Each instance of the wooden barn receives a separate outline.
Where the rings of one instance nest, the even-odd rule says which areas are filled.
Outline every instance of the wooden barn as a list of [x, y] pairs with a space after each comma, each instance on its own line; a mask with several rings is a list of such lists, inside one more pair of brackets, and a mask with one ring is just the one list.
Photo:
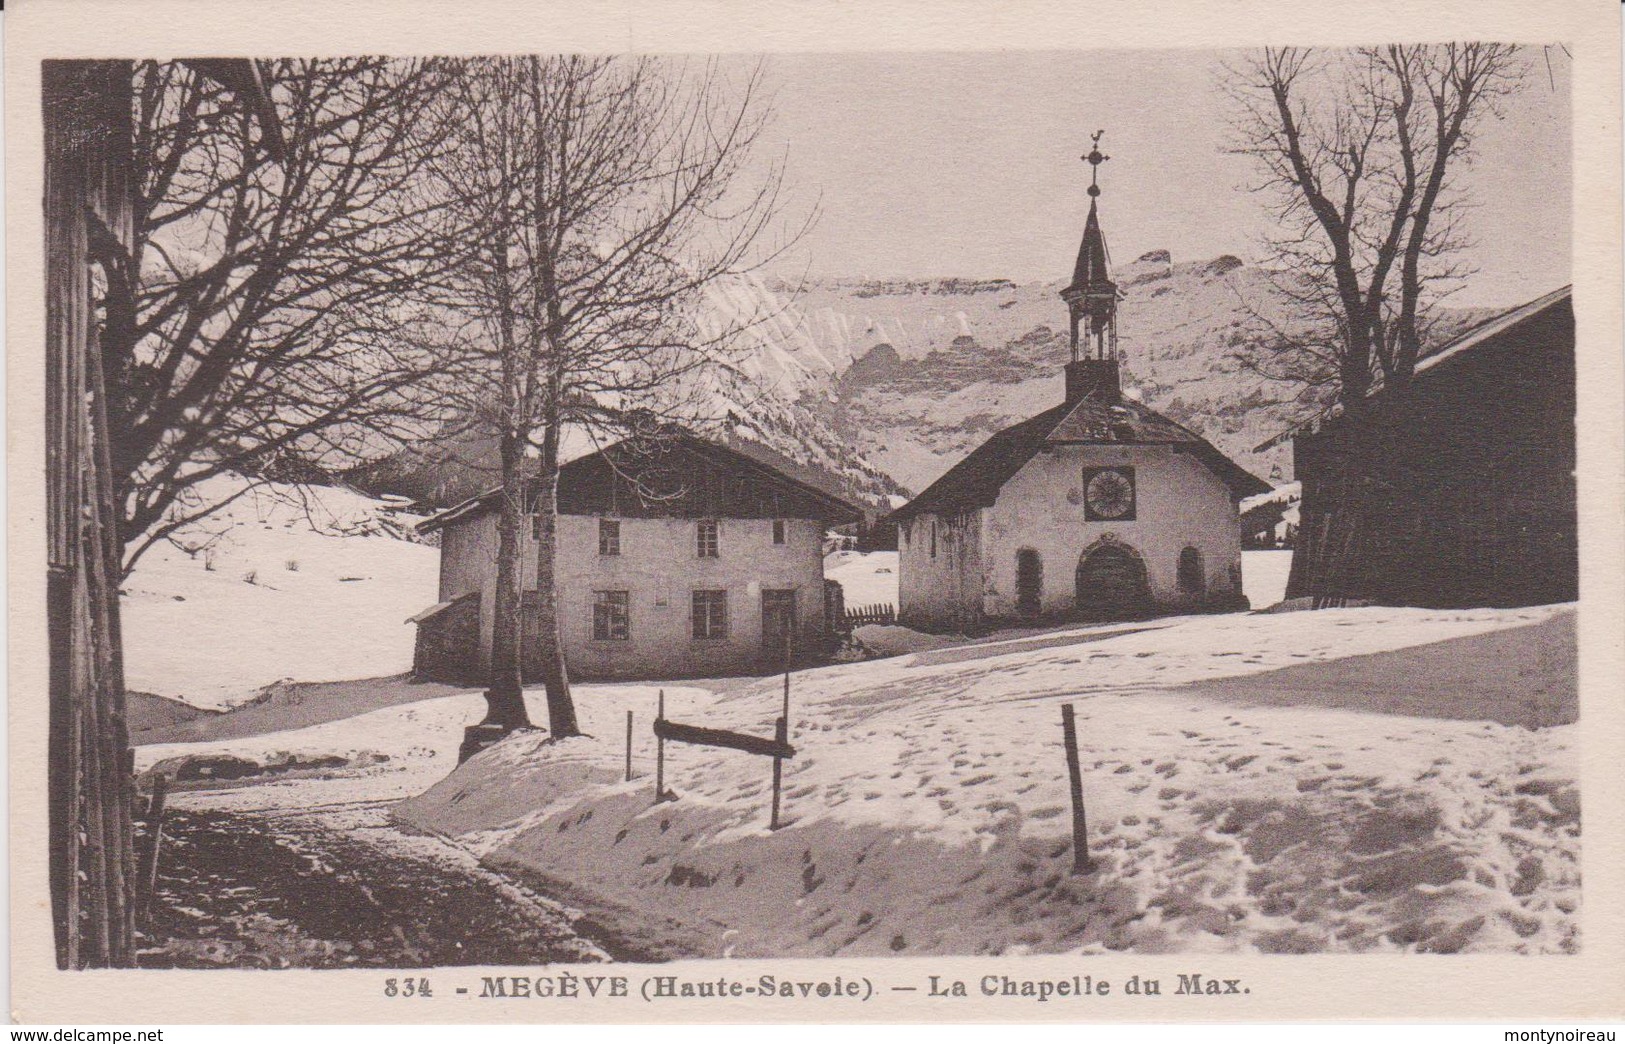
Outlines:
[[[859, 520], [859, 508], [726, 447], [687, 434], [619, 443], [579, 457], [562, 466], [559, 481], [559, 601], [566, 656], [572, 675], [587, 678], [641, 679], [691, 677], [778, 669], [783, 665], [787, 638], [799, 659], [820, 648], [832, 630], [822, 567], [826, 529]], [[493, 633], [499, 491], [492, 490], [426, 521], [420, 530], [441, 533], [439, 602], [411, 619], [418, 629], [414, 670], [421, 677], [460, 683], [482, 683], [489, 668]], [[523, 674], [527, 681], [540, 679], [541, 658], [537, 624], [535, 528], [528, 528], [524, 556]]]
[[1286, 597], [1322, 606], [1360, 602], [1431, 607], [1514, 606], [1572, 601], [1578, 597], [1576, 466], [1575, 322], [1570, 288], [1565, 287], [1485, 321], [1419, 362], [1413, 379], [1406, 387], [1375, 390], [1360, 417], [1337, 410], [1283, 436], [1294, 441], [1296, 477], [1303, 482], [1302, 518]]

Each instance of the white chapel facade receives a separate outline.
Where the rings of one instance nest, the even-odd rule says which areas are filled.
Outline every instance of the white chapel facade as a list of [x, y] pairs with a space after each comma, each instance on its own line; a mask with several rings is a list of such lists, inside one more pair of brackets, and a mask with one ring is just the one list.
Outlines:
[[[1097, 213], [1098, 182], [1090, 184], [1091, 203], [1072, 281], [1062, 293], [1071, 324], [1071, 361], [1065, 365], [1064, 401], [1046, 412], [997, 433], [909, 503], [893, 513], [900, 555], [899, 623], [927, 630], [952, 630], [1034, 618], [1110, 618], [1166, 612], [1244, 608], [1238, 501], [1271, 488], [1196, 434], [1122, 394], [1115, 328], [1118, 295]], [[1104, 158], [1096, 144], [1087, 158], [1096, 173]]]

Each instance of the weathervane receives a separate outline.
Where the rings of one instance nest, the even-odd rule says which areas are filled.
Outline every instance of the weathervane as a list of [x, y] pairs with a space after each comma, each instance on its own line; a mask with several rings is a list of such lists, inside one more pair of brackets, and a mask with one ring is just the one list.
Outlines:
[[1092, 136], [1092, 148], [1090, 152], [1080, 158], [1091, 164], [1092, 171], [1091, 184], [1086, 192], [1092, 197], [1096, 197], [1101, 193], [1098, 184], [1098, 171], [1100, 164], [1110, 159], [1108, 155], [1103, 154], [1099, 148], [1099, 142], [1104, 133], [1103, 129], [1095, 132]]

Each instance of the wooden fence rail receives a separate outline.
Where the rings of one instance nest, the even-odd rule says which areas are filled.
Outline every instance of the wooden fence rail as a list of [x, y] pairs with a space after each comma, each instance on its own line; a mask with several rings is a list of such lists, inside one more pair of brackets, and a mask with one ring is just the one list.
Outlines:
[[[774, 736], [770, 738], [742, 732], [680, 723], [666, 719], [664, 691], [660, 689], [653, 731], [657, 741], [655, 797], [656, 803], [675, 800], [676, 795], [665, 788], [665, 742], [669, 741], [730, 749], [773, 758], [772, 799], [769, 829], [776, 830], [780, 825], [782, 770], [783, 760], [795, 757], [796, 750], [788, 741], [788, 714], [776, 718]], [[784, 709], [788, 712], [788, 675], [787, 671]]]
[[778, 758], [793, 758], [796, 752], [793, 746], [778, 739], [720, 729], [691, 725], [663, 719], [654, 723], [655, 735], [661, 739], [707, 746], [729, 748], [752, 754]]

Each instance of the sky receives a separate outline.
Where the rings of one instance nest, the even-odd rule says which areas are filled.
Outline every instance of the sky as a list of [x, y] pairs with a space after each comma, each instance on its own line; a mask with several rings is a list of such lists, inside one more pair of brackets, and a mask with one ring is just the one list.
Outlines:
[[[1157, 248], [1171, 251], [1176, 262], [1231, 254], [1258, 261], [1270, 219], [1263, 196], [1249, 190], [1259, 176], [1253, 160], [1226, 152], [1232, 103], [1218, 87], [1228, 53], [1211, 51], [1008, 52], [779, 54], [766, 60], [775, 116], [761, 148], [782, 160], [793, 209], [817, 205], [820, 217], [813, 231], [775, 267], [785, 275], [805, 271], [816, 277], [958, 277], [1045, 280], [1068, 277], [1086, 215], [1090, 134], [1104, 128], [1100, 212], [1115, 264]], [[1570, 281], [1571, 123], [1568, 63], [1561, 51], [1552, 55], [1552, 70], [1539, 49], [1532, 52], [1524, 88], [1480, 136], [1477, 160], [1462, 176], [1477, 202], [1467, 219], [1477, 273], [1452, 301], [1462, 305], [1503, 305], [1525, 301]]]

